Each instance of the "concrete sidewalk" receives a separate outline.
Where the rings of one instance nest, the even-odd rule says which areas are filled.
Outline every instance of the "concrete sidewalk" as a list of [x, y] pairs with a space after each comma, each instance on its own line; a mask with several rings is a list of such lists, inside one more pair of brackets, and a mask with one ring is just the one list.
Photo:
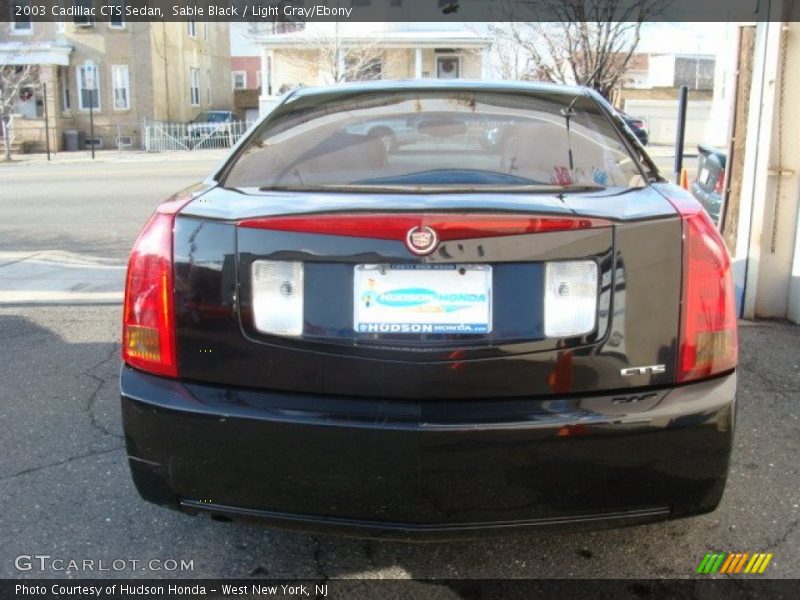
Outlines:
[[0, 305], [53, 303], [84, 304], [98, 304], [121, 303], [123, 299], [125, 271], [126, 265], [114, 260], [61, 251], [43, 251], [39, 252], [0, 252]]
[[[95, 159], [91, 159], [91, 153], [87, 151], [73, 152], [60, 152], [52, 155], [49, 162], [45, 153], [14, 155], [11, 162], [0, 161], [0, 174], [3, 168], [30, 166], [61, 165], [82, 163], [86, 164], [99, 163], [138, 163], [185, 162], [220, 161], [229, 153], [230, 149], [224, 149], [181, 150], [154, 152], [148, 152], [141, 150], [119, 152], [115, 150], [97, 150]], [[674, 145], [650, 145], [645, 148], [652, 159], [671, 159], [675, 156]], [[696, 158], [698, 154], [696, 144], [684, 147], [684, 159]]]
[[188, 162], [222, 160], [229, 152], [230, 148], [206, 149], [190, 151], [182, 150], [155, 152], [148, 152], [143, 150], [127, 151], [120, 152], [116, 150], [99, 150], [95, 152], [96, 158], [92, 159], [90, 151], [52, 153], [49, 162], [45, 153], [20, 154], [13, 155], [11, 163], [0, 160], [0, 169], [32, 165], [60, 165], [78, 163], [134, 163], [176, 161]]

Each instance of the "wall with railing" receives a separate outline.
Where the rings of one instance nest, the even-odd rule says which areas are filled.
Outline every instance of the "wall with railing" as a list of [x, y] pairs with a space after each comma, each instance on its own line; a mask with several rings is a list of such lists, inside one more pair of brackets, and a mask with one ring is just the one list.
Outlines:
[[172, 150], [196, 150], [231, 147], [241, 138], [253, 123], [242, 121], [220, 123], [184, 123], [154, 122], [143, 126], [142, 148], [147, 151], [154, 152]]

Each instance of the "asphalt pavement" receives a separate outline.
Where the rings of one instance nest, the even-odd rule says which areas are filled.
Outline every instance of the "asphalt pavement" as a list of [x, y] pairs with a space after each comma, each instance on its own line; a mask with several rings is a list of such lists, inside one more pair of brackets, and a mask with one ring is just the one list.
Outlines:
[[[413, 544], [289, 533], [250, 524], [217, 522], [205, 517], [190, 517], [140, 501], [129, 477], [122, 436], [118, 396], [120, 301], [99, 296], [117, 275], [105, 273], [110, 282], [70, 291], [80, 295], [43, 299], [40, 268], [52, 269], [60, 261], [99, 272], [121, 266], [137, 232], [158, 202], [207, 173], [220, 155], [117, 161], [0, 166], [0, 253], [13, 254], [31, 269], [2, 279], [2, 272], [21, 263], [0, 258], [0, 292], [24, 291], [27, 295], [0, 297], [0, 577], [153, 577], [406, 578], [608, 577], [655, 578], [691, 577], [707, 551], [773, 552], [774, 557], [764, 577], [797, 577], [800, 555], [800, 327], [778, 322], [742, 322], [736, 443], [729, 483], [720, 508], [712, 514], [680, 521], [598, 532], [514, 534], [465, 542]], [[100, 572], [84, 569], [67, 573], [33, 564], [31, 570], [20, 570], [19, 556], [42, 555], [69, 560], [127, 561], [124, 569]], [[186, 570], [154, 570], [146, 566], [151, 559], [192, 563]]]
[[225, 151], [120, 154], [112, 151], [98, 152], [98, 159], [93, 161], [83, 154], [60, 153], [51, 164], [39, 157], [10, 164], [0, 163], [0, 251], [63, 251], [124, 261], [139, 230], [155, 207], [176, 192], [208, 175], [225, 155]]
[[127, 256], [139, 231], [156, 206], [180, 190], [208, 175], [226, 154], [226, 150], [211, 150], [202, 152], [138, 153], [98, 152], [95, 161], [86, 153], [61, 153], [48, 162], [43, 156], [25, 157], [13, 164], [0, 164], [0, 305], [12, 303], [98, 303], [121, 302]]

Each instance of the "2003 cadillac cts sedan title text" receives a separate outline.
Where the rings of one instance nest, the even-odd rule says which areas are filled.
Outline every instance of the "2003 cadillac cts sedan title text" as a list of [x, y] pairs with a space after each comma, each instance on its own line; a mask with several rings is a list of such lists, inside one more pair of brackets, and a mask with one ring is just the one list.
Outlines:
[[663, 180], [635, 137], [601, 97], [586, 89], [527, 84], [419, 81], [369, 83], [295, 91], [257, 125], [215, 174], [157, 208], [131, 253], [126, 286], [121, 397], [129, 461], [135, 485], [146, 500], [190, 513], [260, 519], [275, 525], [402, 537], [532, 527], [629, 524], [701, 514], [717, 507], [725, 485], [733, 432], [737, 335], [729, 257], [713, 224], [691, 196]]

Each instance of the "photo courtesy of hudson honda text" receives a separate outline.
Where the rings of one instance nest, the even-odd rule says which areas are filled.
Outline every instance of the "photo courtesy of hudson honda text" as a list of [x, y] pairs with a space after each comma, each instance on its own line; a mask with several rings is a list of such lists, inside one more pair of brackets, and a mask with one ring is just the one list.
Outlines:
[[167, 585], [121, 584], [98, 585], [60, 584], [38, 585], [18, 584], [14, 586], [16, 596], [42, 596], [46, 595], [68, 597], [99, 597], [113, 595], [143, 596], [156, 595], [160, 596], [171, 595], [179, 596], [186, 595], [206, 595], [209, 591], [215, 592], [218, 591], [199, 584], [188, 585], [172, 584]]
[[91, 585], [71, 584], [59, 584], [41, 585], [15, 584], [15, 596], [42, 596], [46, 595], [59, 596], [99, 597], [113, 595], [138, 596], [182, 596], [186, 595], [199, 596], [221, 593], [225, 596], [236, 595], [291, 596], [316, 597], [328, 597], [328, 585], [284, 584], [261, 584], [257, 583], [242, 585], [223, 584], [216, 586], [194, 584], [190, 585], [170, 584], [164, 585], [127, 584]]

